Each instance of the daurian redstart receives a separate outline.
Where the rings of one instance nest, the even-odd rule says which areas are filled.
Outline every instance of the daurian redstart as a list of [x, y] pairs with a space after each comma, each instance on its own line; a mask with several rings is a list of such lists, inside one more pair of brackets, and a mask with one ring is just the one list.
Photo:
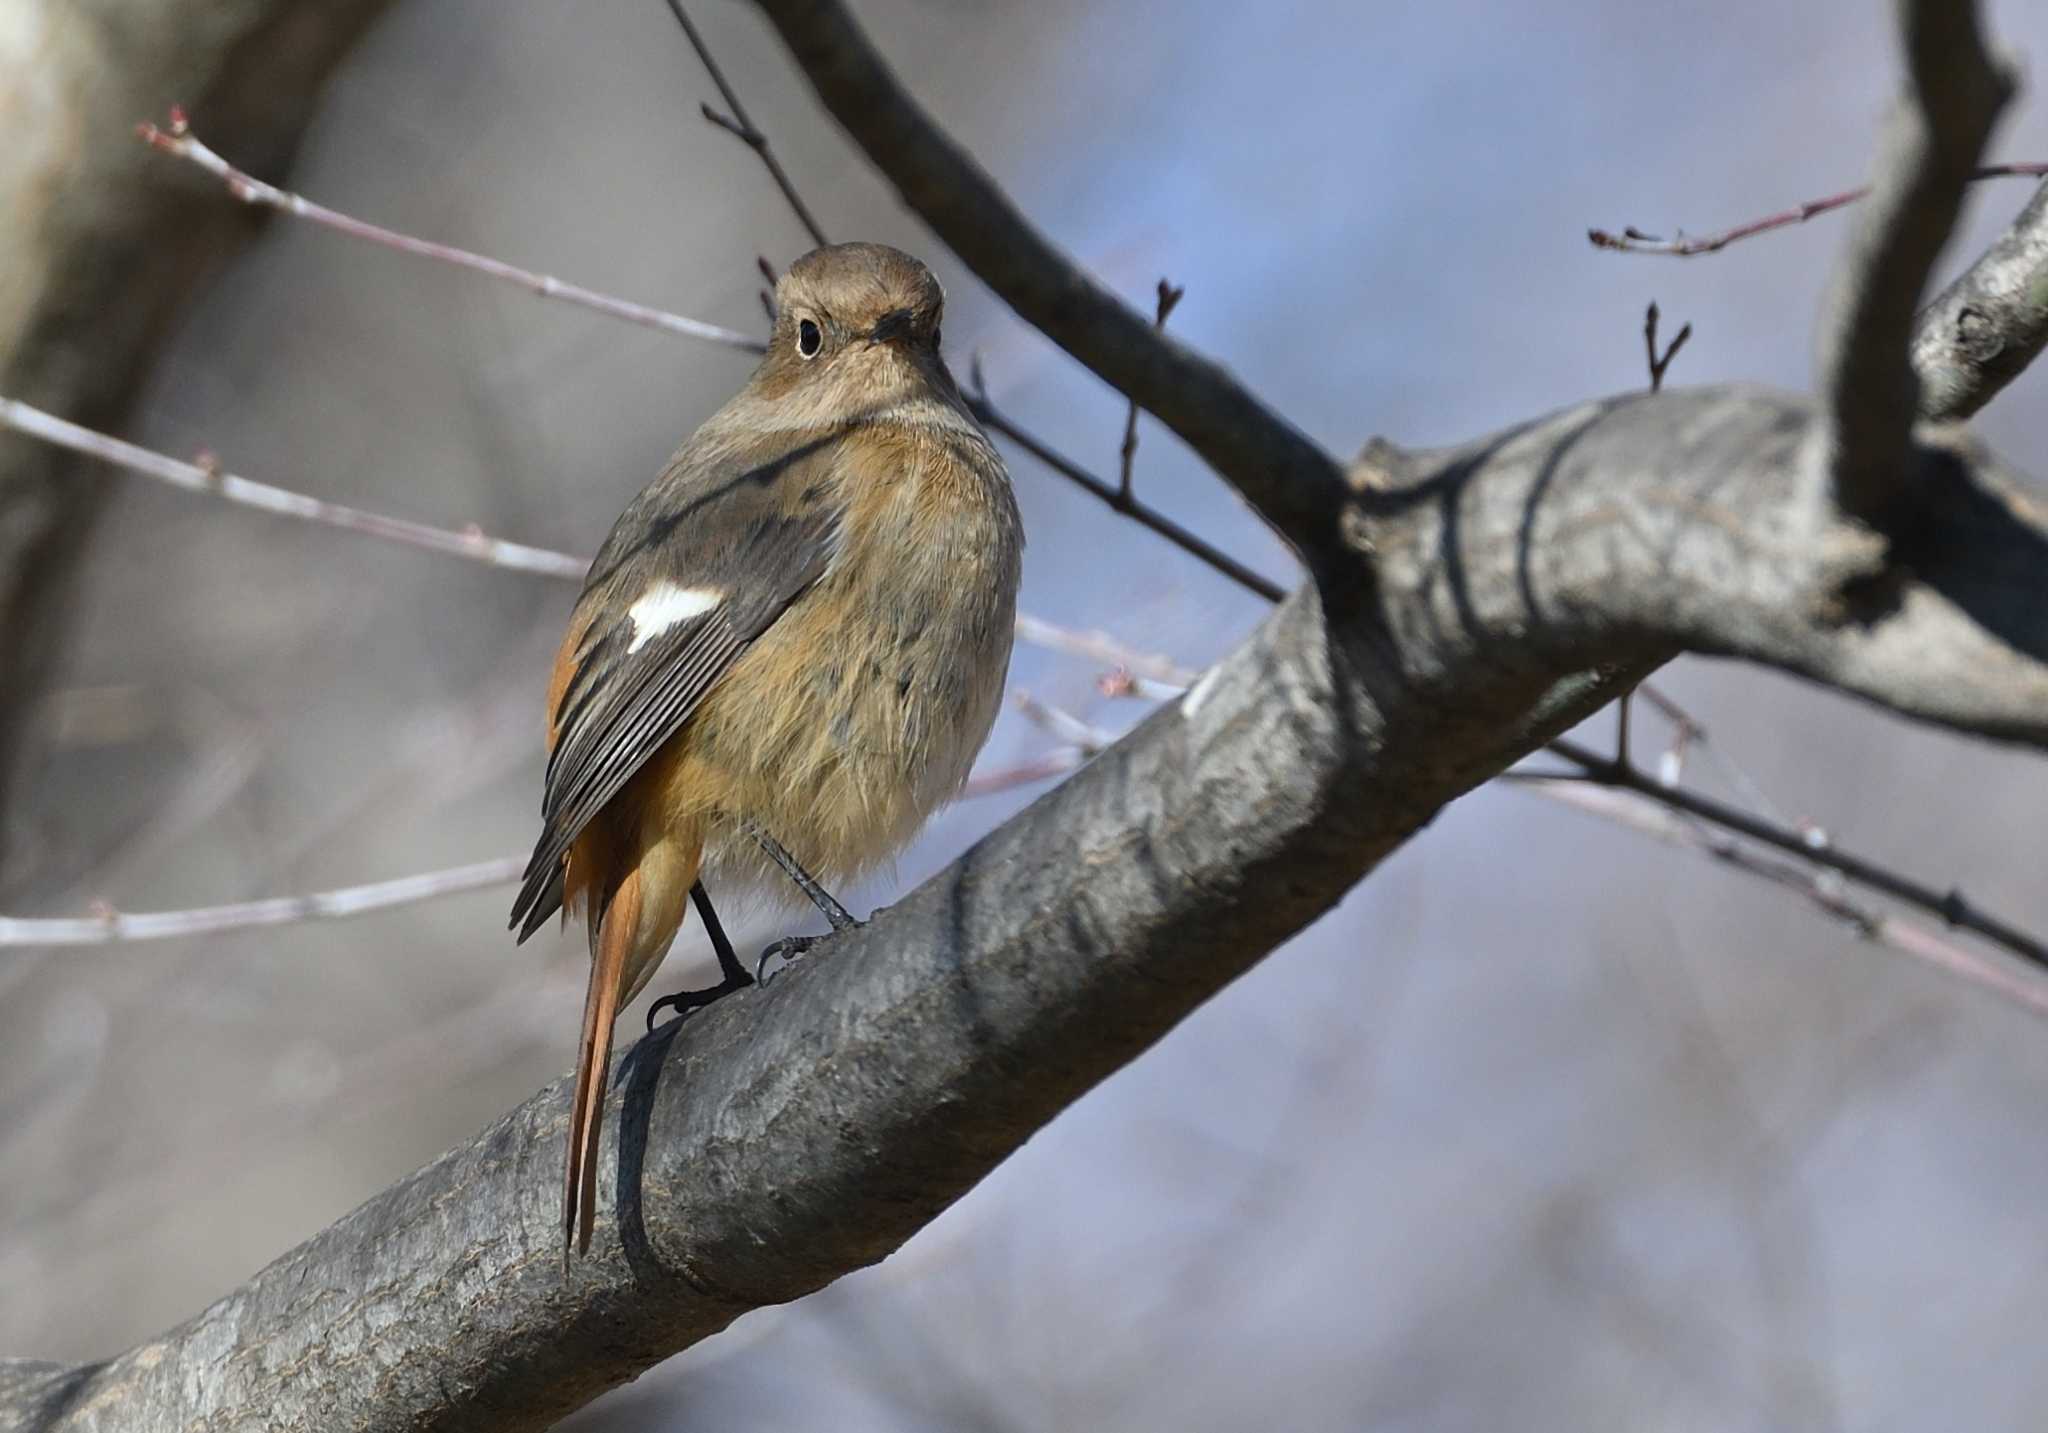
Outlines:
[[962, 784], [999, 708], [1011, 644], [1023, 536], [1004, 464], [962, 400], [939, 354], [942, 290], [923, 263], [881, 244], [818, 248], [793, 264], [776, 286], [776, 325], [765, 357], [744, 388], [698, 430], [621, 516], [591, 566], [549, 682], [543, 828], [510, 918], [522, 941], [559, 909], [587, 921], [591, 964], [566, 1161], [564, 1239], [587, 1252], [593, 1228], [599, 1135], [615, 1015], [650, 979], [695, 900], [721, 964], [722, 984], [666, 1000], [685, 1009], [752, 983], [719, 927], [703, 883], [789, 890], [780, 861], [830, 883], [849, 880], [886, 862]]

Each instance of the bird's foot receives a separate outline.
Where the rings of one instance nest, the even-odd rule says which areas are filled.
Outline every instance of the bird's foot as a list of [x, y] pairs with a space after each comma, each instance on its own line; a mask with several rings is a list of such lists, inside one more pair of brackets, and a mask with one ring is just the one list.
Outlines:
[[[756, 982], [765, 985], [787, 968], [805, 957], [812, 948], [844, 931], [862, 928], [867, 922], [854, 920], [849, 914], [844, 925], [838, 926], [830, 933], [786, 937], [773, 943], [764, 949], [756, 962], [754, 976]], [[772, 971], [766, 970], [770, 963], [779, 960], [783, 963]]]
[[757, 983], [756, 977], [751, 977], [741, 968], [735, 967], [718, 986], [678, 992], [653, 1002], [647, 1011], [647, 1028], [650, 1033], [655, 1029], [658, 1015], [665, 1010], [674, 1008], [678, 1020], [727, 996]]

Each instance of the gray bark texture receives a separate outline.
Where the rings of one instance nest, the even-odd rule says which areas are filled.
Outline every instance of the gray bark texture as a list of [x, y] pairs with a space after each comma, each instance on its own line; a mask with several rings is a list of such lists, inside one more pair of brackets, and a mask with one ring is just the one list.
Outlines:
[[[1947, 428], [1904, 429], [1880, 463], [1862, 427], [1854, 483], [1832, 467], [1860, 405], [1727, 386], [1598, 401], [1441, 452], [1406, 452], [1376, 441], [1349, 465], [1327, 457], [1228, 377], [1084, 279], [905, 94], [836, 2], [762, 0], [820, 98], [932, 228], [1023, 314], [1185, 436], [1308, 557], [1313, 577], [1197, 686], [863, 929], [840, 936], [768, 985], [643, 1039], [623, 1058], [608, 1110], [594, 1253], [563, 1270], [557, 1199], [570, 1093], [566, 1079], [277, 1261], [213, 1307], [143, 1346], [90, 1366], [0, 1365], [0, 1426], [30, 1429], [537, 1429], [755, 1308], [796, 1298], [889, 1254], [1068, 1105], [1331, 905], [1441, 809], [1683, 650], [1743, 658], [1829, 684], [1918, 719], [2033, 748], [2048, 747], [2048, 526], [1998, 461]], [[1981, 91], [1951, 114], [1939, 65], [1915, 71], [1929, 142], [1890, 149], [1886, 164], [1954, 169], [1953, 123], [1988, 128]], [[1922, 288], [1937, 240], [1859, 237], [1863, 283]], [[1897, 298], [1849, 292], [1833, 346], [1908, 341]], [[1883, 470], [1884, 502], [1861, 502], [1863, 479]], [[1879, 175], [1904, 193], [1926, 176]]]
[[[389, 0], [13, 0], [0, 10], [0, 105], [9, 137], [0, 161], [0, 392], [100, 430], [121, 428], [161, 336], [206, 275], [256, 230], [253, 214], [218, 201], [217, 189], [187, 170], [152, 156], [132, 137], [134, 126], [181, 104], [264, 175], [283, 171], [331, 66]], [[25, 725], [61, 644], [70, 577], [106, 488], [105, 473], [87, 460], [10, 433], [0, 435], [0, 755], [0, 812], [20, 758]]]

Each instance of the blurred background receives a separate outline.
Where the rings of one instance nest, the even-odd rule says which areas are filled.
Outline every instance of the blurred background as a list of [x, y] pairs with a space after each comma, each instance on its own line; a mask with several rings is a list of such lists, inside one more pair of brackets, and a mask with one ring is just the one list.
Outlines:
[[[1059, 1120], [895, 1257], [798, 1305], [759, 1312], [578, 1416], [578, 1429], [974, 1429], [2022, 1427], [2048, 1399], [2037, 1335], [2048, 1316], [2048, 1026], [2022, 1006], [1865, 942], [1800, 898], [1498, 783], [1457, 804], [1330, 915]], [[1838, 215], [1691, 262], [1596, 253], [1587, 226], [1707, 231], [1861, 181], [1897, 71], [1886, 7], [1848, 0], [1627, 3], [866, 0], [859, 13], [916, 91], [1057, 240], [1142, 307], [1162, 274], [1189, 291], [1171, 323], [1331, 448], [1449, 442], [1644, 381], [1643, 305], [1695, 328], [1668, 381], [1809, 385], [1812, 316], [1847, 228]], [[584, 972], [580, 935], [511, 945], [496, 889], [356, 920], [124, 948], [0, 952], [0, 1353], [69, 1359], [105, 1356], [172, 1323], [570, 1067]], [[124, 478], [93, 552], [62, 686], [49, 696], [0, 888], [9, 915], [188, 906], [367, 882], [528, 849], [537, 817], [541, 691], [572, 587], [279, 520]], [[344, 503], [584, 553], [675, 445], [745, 379], [745, 357], [540, 302], [517, 290], [280, 220], [188, 316], [131, 438]], [[755, 254], [786, 264], [806, 242], [750, 152], [696, 113], [715, 94], [658, 0], [403, 0], [338, 73], [291, 182], [343, 211], [713, 321], [758, 330]], [[1763, 672], [1686, 660], [1660, 678], [1786, 818], [2047, 931], [2041, 761], [1925, 732]], [[819, 110], [749, 6], [698, 0], [693, 15], [828, 230], [920, 251], [947, 282], [955, 371], [978, 351], [1000, 407], [1097, 471], [1114, 475], [1124, 404], [1005, 311], [906, 216]], [[1025, 608], [1202, 666], [1257, 622], [1263, 605], [1013, 452], [1029, 536]], [[1220, 483], [1149, 422], [1136, 465], [1141, 496], [1278, 578], [1290, 562]], [[1096, 692], [1101, 663], [1019, 647], [1012, 687], [1117, 730], [1145, 710]], [[1031, 796], [1030, 788], [958, 803], [857, 907], [891, 899]], [[1999, 399], [1979, 427], [2022, 468], [2048, 472], [2042, 372]], [[1979, 186], [1946, 273], [1973, 257], [2031, 192], [2015, 180]], [[1993, 32], [2027, 56], [2048, 55], [2048, 9], [1992, 0]], [[2048, 158], [2048, 105], [2024, 96], [1992, 157]], [[994, 771], [1059, 744], [1013, 711], [982, 758]], [[691, 927], [654, 989], [700, 983], [710, 959]]]

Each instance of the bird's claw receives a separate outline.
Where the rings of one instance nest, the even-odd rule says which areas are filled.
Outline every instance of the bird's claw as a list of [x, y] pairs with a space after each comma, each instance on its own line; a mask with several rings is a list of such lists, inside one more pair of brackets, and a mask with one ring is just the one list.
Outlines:
[[[755, 965], [754, 976], [756, 983], [765, 985], [787, 968], [803, 958], [812, 948], [848, 930], [860, 929], [868, 923], [848, 918], [848, 923], [829, 933], [793, 936], [776, 941], [763, 950]], [[778, 959], [784, 964], [772, 972], [766, 970], [770, 962]]]
[[[773, 943], [762, 951], [755, 964], [754, 977], [757, 983], [765, 986], [784, 969], [801, 959], [815, 945], [826, 937], [815, 935], [786, 937]], [[772, 973], [766, 969], [771, 962], [779, 959], [784, 963]]]
[[684, 990], [657, 1000], [649, 1006], [646, 1019], [647, 1030], [651, 1033], [656, 1027], [657, 1018], [663, 1010], [674, 1008], [678, 1021], [695, 1010], [708, 1006], [728, 995], [757, 983], [757, 979], [748, 977], [743, 969], [736, 971], [719, 985], [695, 990]]

